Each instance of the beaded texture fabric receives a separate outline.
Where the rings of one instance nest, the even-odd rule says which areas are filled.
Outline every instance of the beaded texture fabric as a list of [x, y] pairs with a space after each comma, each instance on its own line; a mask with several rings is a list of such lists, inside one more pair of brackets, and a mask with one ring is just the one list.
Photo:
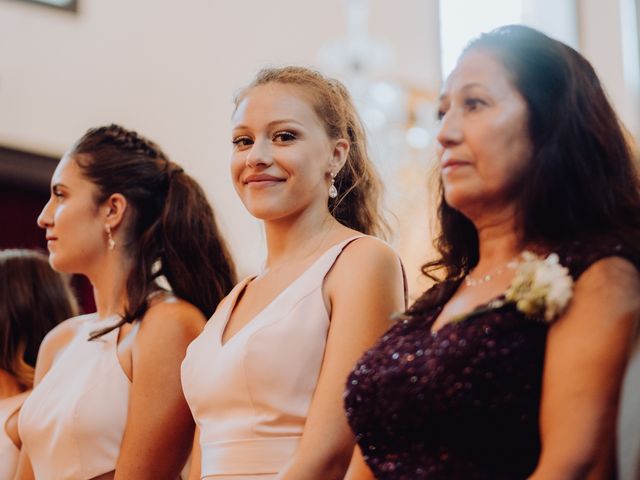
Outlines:
[[[534, 471], [540, 452], [539, 413], [544, 355], [549, 324], [539, 319], [525, 317], [512, 303], [488, 312], [475, 314], [457, 323], [449, 323], [432, 335], [430, 327], [461, 281], [437, 283], [410, 310], [407, 318], [398, 322], [361, 358], [348, 378], [345, 399], [346, 415], [367, 463], [377, 478], [390, 480], [525, 479]], [[608, 256], [622, 256], [640, 265], [620, 244], [596, 247], [576, 242], [556, 250], [562, 264], [568, 268], [574, 280], [595, 261]]]

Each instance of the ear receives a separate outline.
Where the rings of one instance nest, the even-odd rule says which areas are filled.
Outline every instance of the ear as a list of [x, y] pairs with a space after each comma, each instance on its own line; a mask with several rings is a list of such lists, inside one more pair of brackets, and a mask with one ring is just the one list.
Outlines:
[[109, 224], [114, 231], [122, 224], [128, 205], [126, 198], [121, 193], [114, 193], [105, 201], [102, 208], [106, 213], [105, 222]]
[[345, 139], [340, 139], [335, 142], [332, 156], [329, 167], [329, 173], [337, 174], [341, 170], [345, 164], [349, 154], [350, 146], [349, 142]]

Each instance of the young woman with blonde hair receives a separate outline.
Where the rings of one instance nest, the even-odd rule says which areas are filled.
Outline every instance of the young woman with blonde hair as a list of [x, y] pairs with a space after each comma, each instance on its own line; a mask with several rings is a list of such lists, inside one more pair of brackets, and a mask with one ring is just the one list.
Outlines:
[[341, 410], [343, 382], [356, 359], [388, 327], [390, 315], [404, 306], [403, 275], [399, 258], [387, 244], [371, 236], [384, 233], [384, 222], [379, 213], [380, 183], [367, 153], [364, 131], [345, 86], [314, 71], [296, 66], [261, 71], [253, 82], [239, 94], [233, 116], [231, 175], [237, 192], [249, 212], [264, 222], [268, 254], [263, 271], [240, 282], [220, 306], [200, 337], [191, 344], [182, 367], [183, 389], [199, 428], [191, 478], [224, 479], [342, 479], [349, 464], [355, 442]]

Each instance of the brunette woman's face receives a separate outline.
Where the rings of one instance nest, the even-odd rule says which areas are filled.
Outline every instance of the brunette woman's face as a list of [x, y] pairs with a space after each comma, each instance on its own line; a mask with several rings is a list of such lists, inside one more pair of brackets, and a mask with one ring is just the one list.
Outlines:
[[277, 220], [300, 214], [310, 208], [326, 212], [331, 173], [340, 162], [341, 151], [348, 150], [348, 144], [343, 140], [334, 141], [329, 138], [322, 122], [299, 87], [274, 83], [253, 87], [239, 103], [233, 117], [231, 173], [235, 188], [245, 206], [252, 215], [263, 220]]
[[97, 187], [84, 177], [79, 166], [71, 156], [65, 155], [59, 163], [51, 179], [51, 196], [36, 221], [40, 227], [46, 230], [47, 247], [49, 251], [49, 260], [52, 267], [56, 270], [69, 273], [84, 273], [98, 262], [107, 251], [107, 238], [105, 228], [108, 207], [96, 207], [95, 198]]
[[478, 49], [466, 53], [446, 81], [440, 100], [439, 112], [440, 124], [438, 134], [440, 167], [446, 203], [465, 214], [478, 209], [485, 211], [508, 208], [513, 206], [523, 174], [531, 158], [532, 149], [528, 131], [528, 112], [525, 100], [513, 84], [504, 66], [491, 53]]

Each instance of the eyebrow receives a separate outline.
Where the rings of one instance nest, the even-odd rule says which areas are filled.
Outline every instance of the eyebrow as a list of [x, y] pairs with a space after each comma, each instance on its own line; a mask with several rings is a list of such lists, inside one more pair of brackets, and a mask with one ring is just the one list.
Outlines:
[[52, 185], [51, 188], [52, 191], [56, 189], [56, 188], [60, 188], [60, 187], [64, 188], [68, 188], [65, 184], [61, 183], [56, 183]]
[[[488, 90], [486, 86], [486, 85], [476, 82], [472, 82], [464, 85], [459, 89], [462, 92], [478, 87], [483, 89]], [[441, 101], [445, 98], [447, 97], [447, 93], [445, 92], [439, 96], [439, 100]]]
[[[292, 123], [296, 124], [301, 127], [303, 127], [303, 124], [296, 120], [292, 119], [281, 119], [277, 120], [274, 120], [268, 123], [267, 127], [271, 128], [280, 124], [287, 124]], [[233, 130], [248, 129], [249, 127], [243, 124], [242, 124], [235, 126]]]

